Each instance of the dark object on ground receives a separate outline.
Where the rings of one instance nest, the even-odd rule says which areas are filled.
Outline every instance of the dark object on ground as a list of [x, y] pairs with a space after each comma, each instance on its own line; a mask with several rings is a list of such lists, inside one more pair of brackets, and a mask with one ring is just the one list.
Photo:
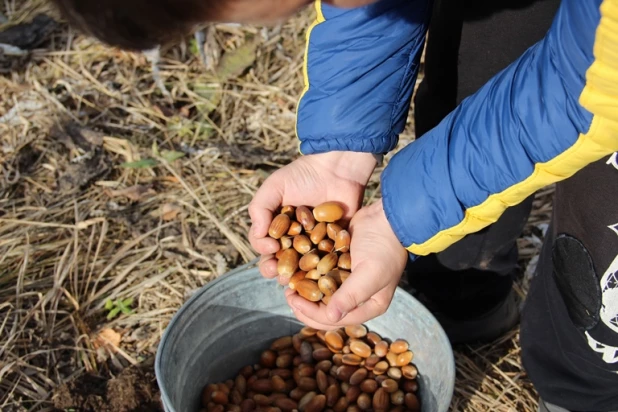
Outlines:
[[31, 50], [40, 46], [57, 27], [57, 22], [49, 16], [42, 14], [38, 14], [31, 22], [18, 24], [10, 27], [0, 33], [0, 43], [11, 45], [23, 50]]
[[104, 378], [92, 375], [83, 375], [77, 379], [57, 388], [52, 399], [54, 407], [61, 411], [73, 409], [81, 411], [113, 412], [158, 412], [163, 410], [160, 401], [160, 393], [157, 385], [152, 362], [142, 366], [132, 366], [126, 369], [115, 378], [109, 380]]

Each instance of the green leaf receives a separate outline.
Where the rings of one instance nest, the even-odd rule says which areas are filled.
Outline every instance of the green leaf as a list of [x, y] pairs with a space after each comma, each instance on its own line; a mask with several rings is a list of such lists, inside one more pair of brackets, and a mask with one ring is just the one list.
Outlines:
[[131, 310], [130, 306], [133, 302], [133, 298], [128, 298], [121, 301], [119, 299], [117, 302], [117, 307], [125, 314], [129, 314], [133, 313], [132, 308]]
[[253, 39], [236, 49], [228, 52], [223, 55], [216, 70], [217, 77], [222, 81], [227, 81], [239, 76], [248, 68], [253, 65], [256, 59], [256, 54], [258, 42], [257, 39]]
[[117, 316], [120, 312], [120, 308], [116, 307], [117, 308], [112, 309], [109, 314], [108, 313], [107, 319], [110, 320]]
[[200, 141], [209, 139], [216, 134], [217, 130], [209, 124], [205, 123], [204, 123], [200, 125], [200, 133], [196, 136], [196, 140], [200, 140]]
[[109, 311], [110, 310], [114, 307], [114, 305], [111, 299], [108, 299], [105, 304], [105, 309]]
[[121, 309], [121, 310], [123, 313], [128, 315], [133, 313], [133, 310], [132, 309], [125, 306], [124, 305]]
[[199, 55], [199, 46], [195, 38], [194, 38], [189, 41], [189, 48], [190, 52], [194, 55]]
[[144, 159], [139, 161], [133, 162], [126, 162], [121, 164], [120, 166], [126, 168], [138, 169], [141, 168], [148, 168], [156, 166], [157, 164], [156, 160], [148, 158], [149, 159]]
[[168, 163], [172, 163], [172, 162], [185, 156], [185, 153], [176, 151], [164, 151], [161, 153], [161, 157], [167, 161]]
[[188, 119], [184, 119], [177, 117], [169, 120], [167, 126], [168, 130], [181, 139], [186, 137], [191, 138], [195, 135], [195, 128], [197, 124], [192, 121]]
[[197, 81], [189, 86], [201, 99], [196, 99], [194, 103], [197, 111], [204, 116], [206, 116], [216, 109], [222, 99], [222, 92], [220, 84], [209, 82], [207, 78], [197, 79]]

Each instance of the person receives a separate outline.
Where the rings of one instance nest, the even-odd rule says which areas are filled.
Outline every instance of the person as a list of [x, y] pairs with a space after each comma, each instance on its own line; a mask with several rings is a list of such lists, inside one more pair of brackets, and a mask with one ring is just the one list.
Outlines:
[[[352, 234], [352, 274], [326, 305], [307, 302], [288, 290], [285, 295], [299, 320], [322, 330], [364, 322], [386, 312], [402, 274], [407, 273], [415, 293], [435, 312], [454, 342], [492, 339], [515, 325], [519, 317], [512, 281], [517, 258], [516, 242], [531, 208], [532, 196], [538, 189], [556, 183], [552, 221], [521, 317], [522, 360], [541, 398], [538, 409], [553, 411], [618, 411], [618, 208], [615, 203], [618, 181], [618, 0], [506, 0], [499, 3], [481, 0], [319, 0], [315, 3], [317, 18], [308, 31], [304, 71], [305, 88], [298, 104], [297, 131], [302, 156], [269, 176], [249, 205], [251, 245], [261, 254], [260, 271], [269, 279], [277, 276], [273, 255], [280, 246], [266, 235], [275, 210], [283, 204], [314, 205], [330, 199], [344, 203]], [[105, 0], [97, 2], [53, 0], [72, 24], [112, 45], [134, 50], [146, 50], [191, 30], [198, 23], [224, 21], [264, 24], [286, 18], [312, 2], [305, 0], [155, 0]], [[425, 75], [415, 98], [415, 126], [419, 138], [394, 155], [381, 176], [381, 199], [362, 208], [365, 186], [384, 154], [394, 150], [405, 125], [428, 32]]]

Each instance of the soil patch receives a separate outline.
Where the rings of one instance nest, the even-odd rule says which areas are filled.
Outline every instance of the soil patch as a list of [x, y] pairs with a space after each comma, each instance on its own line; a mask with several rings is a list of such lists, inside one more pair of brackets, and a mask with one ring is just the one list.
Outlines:
[[108, 379], [90, 374], [83, 375], [76, 379], [57, 388], [53, 397], [54, 408], [64, 411], [69, 410], [107, 412], [158, 412], [163, 410], [160, 400], [160, 393], [156, 381], [154, 371], [151, 366], [145, 367], [130, 366], [114, 378]]

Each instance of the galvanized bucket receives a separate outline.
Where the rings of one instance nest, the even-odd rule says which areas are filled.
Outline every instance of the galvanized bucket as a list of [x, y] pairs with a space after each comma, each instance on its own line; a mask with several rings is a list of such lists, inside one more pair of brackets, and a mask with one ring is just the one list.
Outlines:
[[[218, 382], [234, 377], [243, 366], [257, 362], [260, 354], [275, 338], [296, 333], [303, 325], [295, 318], [284, 297], [283, 291], [275, 281], [263, 278], [253, 262], [230, 272], [211, 282], [194, 294], [178, 312], [167, 327], [157, 351], [155, 369], [165, 411], [170, 412], [197, 412], [200, 408], [201, 391], [207, 383]], [[408, 341], [415, 355], [414, 362], [419, 371], [419, 398], [422, 404], [422, 412], [447, 412], [453, 394], [455, 377], [455, 364], [451, 346], [442, 328], [430, 312], [413, 297], [401, 289], [397, 289], [392, 304], [384, 315], [365, 323], [368, 328], [389, 339], [403, 338]]]

